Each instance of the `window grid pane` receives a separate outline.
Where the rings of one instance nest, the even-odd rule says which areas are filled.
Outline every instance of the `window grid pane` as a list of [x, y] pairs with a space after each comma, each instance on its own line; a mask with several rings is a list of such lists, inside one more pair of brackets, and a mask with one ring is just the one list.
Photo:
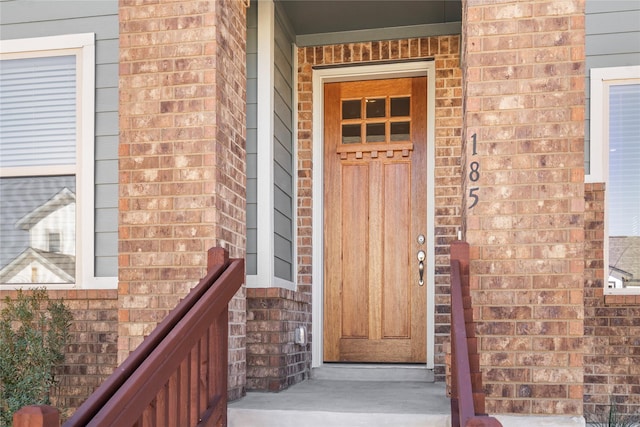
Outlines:
[[367, 131], [366, 140], [368, 143], [377, 142], [385, 142], [386, 140], [385, 123], [370, 123], [366, 125], [366, 133]]
[[0, 248], [0, 283], [74, 283], [76, 254], [75, 245], [76, 200], [75, 195], [75, 175], [68, 176], [0, 178], [0, 222], [2, 241]]
[[[352, 144], [373, 143], [382, 144], [386, 143], [411, 142], [411, 119], [410, 114], [411, 96], [406, 96], [392, 98], [388, 97], [349, 99], [341, 99], [341, 144]], [[364, 111], [364, 117], [361, 116]]]
[[386, 116], [386, 98], [378, 98], [374, 99], [366, 99], [366, 118], [382, 118]]
[[410, 97], [402, 97], [398, 98], [391, 98], [391, 116], [393, 117], [410, 116]]
[[57, 56], [3, 60], [0, 69], [0, 167], [16, 167], [66, 165], [74, 165], [76, 161], [76, 55]]
[[342, 119], [357, 119], [361, 118], [361, 99], [355, 100], [342, 100]]
[[361, 124], [342, 124], [342, 144], [349, 144], [360, 143], [362, 142], [361, 131]]

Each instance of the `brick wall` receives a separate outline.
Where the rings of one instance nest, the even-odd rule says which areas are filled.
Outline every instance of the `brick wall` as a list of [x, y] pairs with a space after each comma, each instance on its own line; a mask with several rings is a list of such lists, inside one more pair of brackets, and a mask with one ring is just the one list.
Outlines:
[[584, 303], [585, 307], [584, 410], [587, 417], [602, 413], [608, 413], [610, 404], [614, 404], [620, 413], [640, 414], [640, 296], [603, 295], [604, 279], [605, 274], [603, 256], [604, 232], [605, 186], [601, 183], [585, 185], [585, 288]]
[[[63, 365], [55, 374], [57, 384], [53, 389], [51, 395], [52, 404], [60, 410], [62, 419], [67, 419], [80, 405], [113, 371], [117, 365], [117, 290], [56, 290], [47, 292], [50, 299], [62, 299], [74, 316], [70, 328], [70, 335]], [[2, 306], [2, 302], [6, 297], [15, 298], [17, 294], [15, 291], [0, 291], [0, 310]]]
[[280, 288], [247, 288], [247, 295], [247, 390], [280, 391], [309, 377], [311, 366], [311, 345], [309, 341], [303, 345], [294, 343], [294, 330], [300, 326], [305, 327], [308, 334], [311, 330], [311, 302], [310, 295]]
[[[196, 0], [143, 2], [125, 0], [120, 2], [120, 112], [119, 181], [120, 185], [119, 250], [119, 312], [118, 363], [122, 362], [205, 273], [207, 248], [221, 245], [229, 250], [231, 257], [243, 257], [245, 249], [245, 43], [246, 19], [244, 2], [230, 0], [200, 1]], [[244, 346], [246, 308], [243, 287], [230, 305], [229, 395], [232, 399], [243, 394], [245, 365]]]
[[[484, 383], [488, 392], [487, 409], [490, 413], [511, 413], [557, 415], [582, 414], [583, 349], [584, 197], [583, 170], [584, 116], [584, 1], [495, 1], [463, 0], [463, 62], [465, 110], [463, 139], [465, 238], [471, 245], [471, 283]], [[470, 209], [472, 198], [466, 197], [474, 186], [480, 202]], [[473, 134], [476, 138], [474, 155]]]
[[435, 124], [435, 239], [436, 263], [435, 268], [436, 304], [435, 325], [436, 337], [435, 347], [436, 361], [435, 372], [437, 380], [444, 380], [444, 343], [448, 340], [450, 319], [449, 294], [448, 245], [455, 237], [460, 226], [461, 168], [460, 170], [462, 110], [461, 72], [459, 66], [460, 36], [455, 35], [435, 37], [300, 48], [298, 52], [298, 211], [298, 291], [311, 295], [311, 286], [322, 286], [313, 283], [312, 276], [312, 148], [313, 144], [312, 137], [312, 67], [317, 65], [346, 64], [415, 58], [434, 58], [436, 67]]

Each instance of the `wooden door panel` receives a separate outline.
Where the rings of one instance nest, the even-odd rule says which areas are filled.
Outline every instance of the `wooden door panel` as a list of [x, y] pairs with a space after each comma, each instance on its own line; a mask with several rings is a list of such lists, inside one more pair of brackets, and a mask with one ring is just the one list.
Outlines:
[[368, 314], [369, 310], [368, 295], [368, 255], [367, 251], [368, 243], [368, 214], [369, 208], [368, 193], [359, 191], [363, 186], [368, 186], [368, 165], [347, 164], [342, 166], [342, 205], [349, 208], [342, 208], [342, 279], [348, 286], [342, 286], [342, 337], [347, 338], [366, 338], [370, 335], [368, 331], [369, 323]]
[[[324, 361], [385, 362], [424, 362], [426, 357], [426, 288], [418, 286], [416, 253], [418, 249], [415, 236], [426, 233], [426, 77], [325, 84], [325, 216]], [[390, 113], [397, 98], [410, 100], [410, 117]], [[409, 131], [393, 138], [392, 129], [398, 122], [409, 123]], [[383, 139], [366, 139], [371, 126], [385, 129]], [[355, 108], [348, 116], [342, 117], [342, 101], [361, 107], [360, 114]], [[344, 126], [359, 129], [359, 137], [350, 133], [346, 139], [341, 135]]]
[[[413, 362], [403, 355], [411, 353], [411, 344], [406, 340], [368, 340], [343, 340], [340, 344], [340, 351], [341, 357], [340, 361], [357, 362], [405, 363]], [[372, 360], [372, 355], [377, 358]]]
[[379, 237], [385, 244], [382, 261], [383, 268], [382, 309], [383, 313], [382, 324], [382, 338], [410, 338], [410, 290], [411, 284], [409, 259], [410, 251], [409, 238], [411, 221], [410, 202], [405, 188], [410, 184], [410, 164], [406, 162], [384, 164], [384, 226]]

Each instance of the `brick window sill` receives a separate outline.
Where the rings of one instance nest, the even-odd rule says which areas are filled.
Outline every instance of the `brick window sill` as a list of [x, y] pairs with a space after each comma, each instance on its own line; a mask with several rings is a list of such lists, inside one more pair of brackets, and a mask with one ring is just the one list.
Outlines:
[[631, 305], [636, 304], [640, 305], [640, 294], [609, 294], [604, 296], [604, 300], [605, 304], [610, 305]]

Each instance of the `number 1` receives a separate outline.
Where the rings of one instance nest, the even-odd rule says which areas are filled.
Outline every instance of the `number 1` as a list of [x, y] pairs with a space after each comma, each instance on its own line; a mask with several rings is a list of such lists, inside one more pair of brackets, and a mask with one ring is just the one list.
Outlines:
[[475, 132], [471, 137], [473, 142], [473, 150], [472, 155], [477, 155], [477, 136]]

